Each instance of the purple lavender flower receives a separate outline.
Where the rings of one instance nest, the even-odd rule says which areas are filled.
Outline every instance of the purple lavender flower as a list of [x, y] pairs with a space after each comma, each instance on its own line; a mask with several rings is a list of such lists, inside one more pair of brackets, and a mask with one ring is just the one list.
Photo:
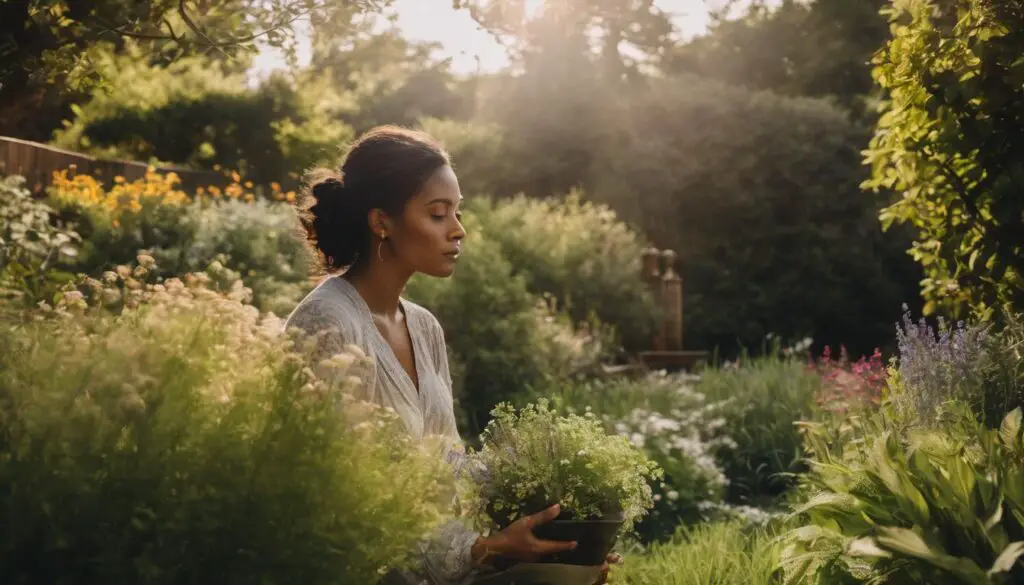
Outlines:
[[899, 353], [898, 365], [904, 391], [897, 401], [901, 406], [913, 409], [924, 421], [934, 417], [937, 407], [950, 399], [969, 400], [980, 398], [987, 331], [983, 326], [975, 324], [967, 325], [961, 320], [951, 329], [940, 316], [937, 331], [927, 324], [924, 317], [914, 324], [908, 306], [904, 304], [903, 326], [896, 324]]

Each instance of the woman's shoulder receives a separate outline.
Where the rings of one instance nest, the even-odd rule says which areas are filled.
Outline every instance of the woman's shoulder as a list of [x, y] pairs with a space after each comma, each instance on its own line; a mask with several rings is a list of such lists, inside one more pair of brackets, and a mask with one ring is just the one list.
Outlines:
[[302, 299], [288, 317], [285, 323], [285, 329], [297, 328], [309, 332], [314, 332], [329, 328], [338, 328], [347, 333], [355, 333], [360, 329], [362, 320], [358, 308], [337, 284], [337, 278], [327, 278]]

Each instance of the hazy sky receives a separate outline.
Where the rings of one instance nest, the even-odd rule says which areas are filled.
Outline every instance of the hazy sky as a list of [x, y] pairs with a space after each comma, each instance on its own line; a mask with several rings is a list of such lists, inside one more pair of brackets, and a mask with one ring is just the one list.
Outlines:
[[[478, 58], [480, 68], [487, 71], [493, 71], [505, 65], [507, 60], [503, 49], [489, 34], [481, 30], [465, 11], [453, 10], [451, 0], [395, 0], [392, 9], [397, 16], [397, 25], [409, 38], [426, 41], [436, 41], [443, 45], [443, 56], [450, 56], [453, 60], [453, 68], [460, 72], [470, 72], [476, 70]], [[703, 32], [708, 22], [708, 2], [713, 3], [717, 0], [655, 0], [656, 5], [672, 15], [681, 34], [687, 36]], [[254, 74], [258, 76], [270, 70], [284, 66], [280, 56], [271, 51], [266, 51], [257, 58], [254, 67]], [[300, 45], [300, 56], [304, 52]]]

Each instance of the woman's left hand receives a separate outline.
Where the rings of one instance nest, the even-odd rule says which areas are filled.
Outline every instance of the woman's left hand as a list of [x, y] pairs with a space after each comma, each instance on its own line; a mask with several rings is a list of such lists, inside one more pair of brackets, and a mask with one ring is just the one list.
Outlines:
[[607, 582], [607, 578], [612, 564], [620, 564], [622, 561], [622, 557], [617, 553], [610, 553], [606, 558], [605, 562], [602, 566], [599, 578], [595, 585], [603, 585]]

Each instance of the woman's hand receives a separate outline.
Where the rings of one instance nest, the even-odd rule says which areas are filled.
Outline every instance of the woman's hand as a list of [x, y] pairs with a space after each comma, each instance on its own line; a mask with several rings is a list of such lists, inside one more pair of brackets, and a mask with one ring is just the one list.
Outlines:
[[622, 556], [616, 553], [610, 553], [606, 558], [606, 560], [601, 569], [599, 578], [595, 585], [603, 585], [607, 582], [607, 578], [612, 564], [618, 564], [622, 562]]
[[518, 519], [500, 532], [485, 538], [478, 539], [472, 550], [473, 559], [479, 563], [487, 563], [494, 554], [520, 561], [532, 562], [543, 556], [574, 549], [578, 543], [571, 541], [540, 540], [531, 531], [535, 527], [554, 520], [560, 513], [560, 506], [556, 504], [540, 512]]

